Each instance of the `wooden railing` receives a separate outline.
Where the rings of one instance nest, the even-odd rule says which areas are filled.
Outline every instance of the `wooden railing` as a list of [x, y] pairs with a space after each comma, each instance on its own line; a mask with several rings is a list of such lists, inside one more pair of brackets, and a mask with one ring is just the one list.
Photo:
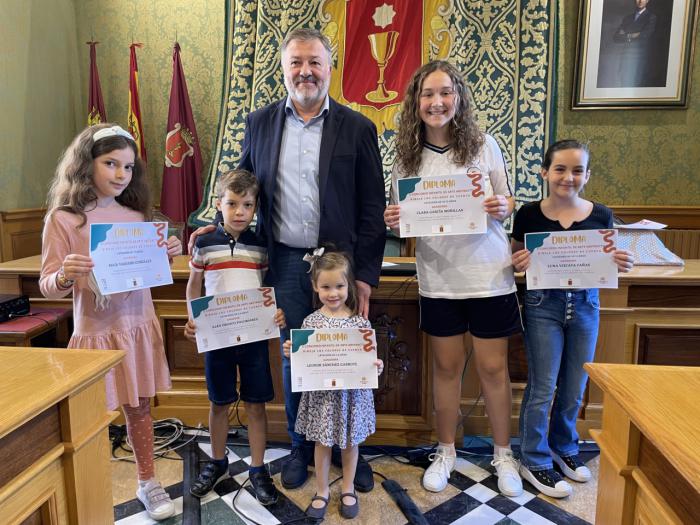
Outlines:
[[43, 220], [46, 212], [46, 208], [32, 208], [30, 209], [19, 209], [7, 211], [0, 211], [0, 261], [8, 261], [35, 255], [41, 253], [41, 236], [43, 228]]
[[[669, 225], [666, 230], [658, 231], [657, 235], [672, 252], [685, 259], [700, 259], [700, 207], [678, 206], [612, 206], [615, 215], [626, 223], [631, 223], [646, 218]], [[0, 261], [7, 261], [39, 254], [41, 250], [41, 236], [45, 208], [33, 208], [4, 211], [0, 211]], [[402, 241], [401, 256], [414, 256], [414, 239], [406, 239]]]

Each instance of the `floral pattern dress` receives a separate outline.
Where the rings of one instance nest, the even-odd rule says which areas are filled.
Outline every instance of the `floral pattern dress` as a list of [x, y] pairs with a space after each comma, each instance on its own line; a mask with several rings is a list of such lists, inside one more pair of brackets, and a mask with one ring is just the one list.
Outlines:
[[[296, 423], [295, 431], [306, 436], [307, 440], [318, 442], [326, 446], [338, 445], [342, 449], [360, 444], [376, 430], [376, 416], [374, 406], [373, 393], [371, 389], [343, 390], [302, 392]], [[369, 321], [358, 315], [347, 318], [335, 318], [327, 317], [318, 310], [305, 318], [301, 328], [371, 328]]]

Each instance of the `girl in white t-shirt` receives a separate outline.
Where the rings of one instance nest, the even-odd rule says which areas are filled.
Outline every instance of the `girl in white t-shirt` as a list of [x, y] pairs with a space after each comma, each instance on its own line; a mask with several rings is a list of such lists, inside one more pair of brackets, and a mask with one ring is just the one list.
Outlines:
[[483, 234], [419, 237], [416, 244], [421, 329], [429, 334], [433, 360], [433, 393], [439, 444], [423, 477], [423, 487], [437, 493], [445, 488], [456, 460], [455, 437], [460, 418], [461, 383], [467, 360], [465, 337], [470, 332], [473, 342], [473, 352], [494, 438], [494, 465], [497, 471], [499, 491], [508, 496], [518, 496], [522, 491], [522, 484], [510, 446], [511, 388], [507, 366], [508, 336], [522, 331], [509, 244], [502, 222], [513, 212], [514, 202], [508, 183], [503, 156], [494, 138], [479, 131], [467, 85], [458, 70], [448, 62], [434, 61], [419, 68], [412, 77], [403, 102], [396, 144], [396, 162], [393, 170], [390, 203], [384, 214], [385, 223], [398, 235], [400, 211], [397, 193], [397, 179], [404, 177], [426, 177], [479, 172], [485, 197], [484, 210], [487, 214], [487, 231]]

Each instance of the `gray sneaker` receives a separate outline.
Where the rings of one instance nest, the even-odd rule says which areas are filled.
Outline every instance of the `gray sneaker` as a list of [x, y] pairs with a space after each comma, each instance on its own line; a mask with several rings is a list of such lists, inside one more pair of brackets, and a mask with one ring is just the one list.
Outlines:
[[175, 506], [167, 492], [163, 488], [159, 482], [155, 480], [149, 480], [145, 485], [141, 486], [137, 489], [136, 496], [144, 506], [150, 518], [157, 521], [163, 520], [172, 516], [175, 512]]

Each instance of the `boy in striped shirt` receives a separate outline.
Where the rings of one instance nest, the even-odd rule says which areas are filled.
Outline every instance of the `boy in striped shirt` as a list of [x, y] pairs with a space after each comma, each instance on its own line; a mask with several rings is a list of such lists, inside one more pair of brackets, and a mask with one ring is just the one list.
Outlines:
[[[240, 398], [243, 402], [248, 418], [248, 434], [251, 452], [249, 478], [257, 498], [264, 506], [277, 502], [278, 493], [263, 461], [266, 442], [267, 422], [264, 403], [273, 399], [274, 394], [268, 354], [268, 341], [264, 340], [212, 351], [205, 352], [205, 372], [210, 403], [209, 424], [211, 439], [212, 457], [190, 488], [191, 494], [201, 498], [211, 491], [219, 481], [228, 477], [228, 463], [226, 444], [228, 433], [228, 413], [230, 405], [240, 399], [236, 387], [236, 370], [240, 375]], [[233, 170], [221, 176], [216, 186], [217, 200], [216, 206], [223, 218], [214, 231], [198, 236], [193, 249], [190, 264], [190, 275], [186, 291], [188, 301], [202, 296], [202, 283], [208, 295], [260, 287], [268, 265], [266, 244], [249, 226], [255, 213], [259, 188], [256, 177], [246, 170]], [[185, 334], [192, 337], [196, 329], [193, 319], [188, 319]], [[282, 311], [277, 309], [276, 323], [282, 327], [285, 323]]]

